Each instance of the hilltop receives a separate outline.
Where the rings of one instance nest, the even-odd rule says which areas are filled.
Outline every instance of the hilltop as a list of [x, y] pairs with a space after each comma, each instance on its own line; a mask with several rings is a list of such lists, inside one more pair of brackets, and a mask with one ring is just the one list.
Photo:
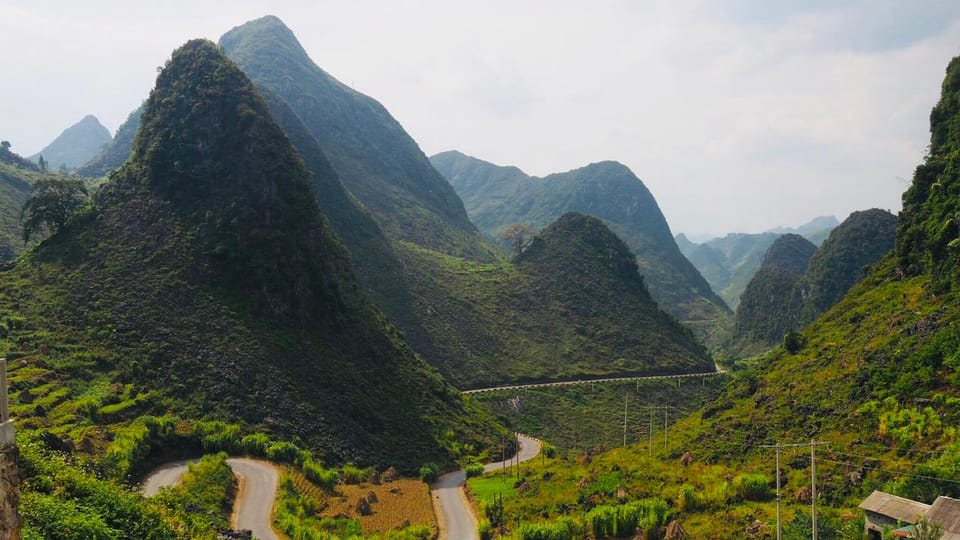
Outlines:
[[823, 216], [797, 227], [776, 227], [766, 232], [754, 234], [746, 233], [731, 233], [699, 243], [692, 242], [682, 233], [675, 237], [680, 250], [705, 278], [713, 290], [734, 310], [739, 306], [741, 296], [752, 278], [759, 269], [766, 251], [778, 237], [784, 234], [797, 234], [819, 246], [839, 223], [834, 216]]
[[98, 153], [78, 167], [75, 172], [80, 176], [90, 178], [97, 178], [105, 176], [111, 171], [121, 166], [129, 157], [133, 147], [135, 137], [139, 129], [143, 107], [141, 106], [129, 114], [127, 118], [117, 131], [114, 137], [103, 146]]
[[[97, 193], [93, 205], [0, 276], [0, 319], [5, 321], [1, 353], [17, 362], [15, 408], [23, 428], [53, 430], [76, 441], [88, 440], [89, 451], [101, 451], [118, 431], [145, 414], [176, 414], [188, 419], [216, 419], [300, 443], [332, 463], [355, 460], [413, 470], [427, 459], [451, 460], [444, 437], [453, 437], [478, 448], [491, 441], [497, 425], [478, 413], [406, 346], [397, 332], [365, 301], [353, 277], [348, 254], [315, 203], [311, 175], [248, 78], [210, 42], [196, 39], [177, 49], [162, 70], [145, 106], [131, 157]], [[121, 392], [130, 399], [123, 407], [104, 407]], [[91, 402], [87, 409], [77, 409], [77, 399]]]
[[394, 238], [446, 253], [482, 261], [497, 259], [496, 250], [482, 237], [470, 221], [457, 194], [445, 179], [435, 171], [416, 143], [379, 102], [346, 86], [316, 65], [306, 53], [292, 32], [277, 17], [267, 16], [234, 28], [221, 37], [219, 44], [257, 85], [268, 90], [286, 103], [320, 144], [347, 190], [369, 210], [383, 230]]
[[737, 323], [735, 327], [731, 352], [759, 352], [779, 342], [787, 332], [796, 330], [810, 323], [840, 300], [865, 274], [866, 270], [890, 251], [894, 245], [897, 218], [885, 210], [873, 209], [854, 213], [832, 231], [819, 249], [801, 236], [788, 234], [781, 237], [768, 250], [761, 268], [747, 286], [737, 310]]
[[569, 212], [545, 229], [513, 263], [479, 264], [420, 249], [411, 249], [409, 254], [417, 263], [410, 268], [429, 269], [408, 274], [420, 311], [430, 314], [422, 320], [437, 346], [435, 357], [446, 361], [438, 366], [459, 387], [483, 386], [502, 381], [533, 381], [633, 374], [679, 373], [713, 371], [713, 363], [692, 333], [658, 308], [647, 290], [629, 248], [598, 219]]
[[110, 133], [99, 121], [94, 115], [88, 115], [79, 121], [66, 129], [50, 143], [37, 153], [28, 158], [35, 162], [39, 162], [40, 157], [43, 157], [47, 167], [54, 169], [72, 169], [87, 162], [99, 153], [104, 146], [112, 141]]
[[630, 247], [652, 296], [663, 308], [681, 321], [689, 321], [702, 338], [709, 338], [729, 317], [729, 309], [687, 259], [681, 254], [655, 199], [643, 183], [627, 167], [615, 162], [600, 162], [575, 170], [539, 178], [530, 177], [515, 167], [501, 167], [451, 150], [431, 157], [431, 162], [451, 183], [463, 199], [469, 215], [489, 238], [495, 239], [504, 226], [518, 222], [539, 230], [566, 212], [576, 211], [600, 218]]

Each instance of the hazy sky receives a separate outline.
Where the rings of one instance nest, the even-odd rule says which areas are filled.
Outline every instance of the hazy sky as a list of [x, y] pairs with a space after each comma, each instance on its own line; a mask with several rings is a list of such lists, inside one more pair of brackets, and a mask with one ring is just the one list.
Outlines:
[[852, 210], [878, 207], [898, 211], [902, 194], [928, 143], [928, 119], [949, 60], [960, 52], [960, 1], [888, 0], [779, 2], [774, 0], [688, 1], [499, 1], [333, 1], [197, 0], [164, 2], [0, 0], [0, 133], [21, 155], [33, 154], [85, 114], [94, 114], [113, 132], [148, 93], [160, 67], [173, 49], [194, 36], [215, 39], [232, 27], [266, 14], [276, 14], [290, 26], [315, 62], [343, 82], [381, 101], [429, 154], [453, 148], [494, 163], [516, 165], [530, 174], [544, 175], [603, 160], [618, 160], [629, 166], [653, 192], [675, 233], [755, 232], [779, 225], [797, 225], [821, 214], [843, 218]]

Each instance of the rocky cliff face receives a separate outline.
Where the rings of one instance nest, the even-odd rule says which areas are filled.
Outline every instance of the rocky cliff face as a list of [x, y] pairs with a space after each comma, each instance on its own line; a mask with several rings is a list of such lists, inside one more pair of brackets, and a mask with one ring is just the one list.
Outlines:
[[17, 451], [16, 446], [11, 445], [0, 449], [0, 539], [19, 540], [21, 523], [18, 511], [20, 495], [20, 483], [19, 470], [16, 463]]

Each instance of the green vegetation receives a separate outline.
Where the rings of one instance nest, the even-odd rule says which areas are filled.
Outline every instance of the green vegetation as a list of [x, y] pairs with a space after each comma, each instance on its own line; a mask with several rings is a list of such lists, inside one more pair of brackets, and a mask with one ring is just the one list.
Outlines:
[[299, 117], [303, 124], [326, 151], [331, 164], [345, 186], [373, 215], [381, 227], [392, 237], [432, 249], [475, 260], [490, 261], [498, 258], [496, 251], [478, 232], [467, 216], [462, 203], [453, 189], [434, 169], [413, 140], [380, 103], [342, 84], [320, 68], [309, 58], [290, 30], [277, 17], [267, 16], [247, 23], [226, 33], [219, 42], [228, 56], [235, 61], [258, 86], [277, 96]]
[[681, 253], [654, 198], [641, 181], [627, 167], [615, 162], [602, 162], [564, 173], [553, 174], [541, 179], [528, 176], [515, 167], [501, 167], [452, 151], [431, 156], [431, 162], [451, 183], [463, 199], [469, 215], [487, 237], [496, 240], [503, 227], [512, 224], [523, 224], [540, 230], [567, 212], [581, 212], [602, 219], [632, 250], [651, 294], [663, 308], [681, 321], [699, 321], [692, 326], [701, 338], [712, 343], [729, 317], [729, 310], [699, 273]]
[[897, 218], [888, 212], [875, 209], [861, 212], [853, 212], [844, 222], [834, 229], [819, 249], [798, 235], [786, 235], [779, 238], [768, 251], [761, 269], [755, 274], [742, 298], [744, 303], [737, 308], [737, 321], [728, 351], [731, 355], [760, 352], [779, 342], [781, 338], [809, 323], [836, 303], [858, 281], [864, 277], [865, 271], [893, 248]]
[[72, 178], [61, 173], [43, 171], [35, 164], [12, 152], [9, 146], [0, 147], [0, 263], [11, 261], [33, 243], [24, 243], [20, 219], [22, 208], [31, 194], [32, 186], [39, 183], [58, 184], [73, 182]]
[[[128, 484], [157, 462], [205, 452], [245, 453], [292, 464], [323, 486], [370, 471], [367, 465], [394, 466], [411, 472], [426, 459], [445, 464], [479, 454], [506, 432], [472, 402], [459, 395], [407, 348], [400, 337], [365, 300], [353, 280], [347, 255], [313, 200], [311, 177], [247, 79], [210, 42], [192, 41], [173, 53], [145, 107], [133, 157], [62, 228], [0, 273], [0, 356], [10, 359], [11, 407], [23, 448], [25, 538], [213, 538], [231, 494], [221, 457], [210, 458], [195, 469], [180, 491], [150, 502], [129, 493]], [[335, 471], [328, 466], [353, 460], [362, 466]]]
[[109, 132], [93, 115], [87, 115], [77, 123], [67, 128], [53, 141], [36, 154], [28, 158], [39, 163], [42, 158], [45, 164], [40, 168], [67, 169], [72, 169], [84, 164], [96, 156], [105, 145], [113, 140]]
[[101, 148], [99, 152], [88, 161], [77, 168], [75, 172], [80, 176], [88, 178], [98, 178], [106, 176], [112, 171], [118, 168], [125, 163], [131, 154], [135, 138], [140, 126], [140, 119], [143, 112], [143, 105], [130, 113], [124, 123], [119, 127], [115, 136]]
[[407, 244], [402, 257], [411, 270], [407, 275], [422, 310], [431, 316], [422, 320], [436, 348], [430, 352], [434, 363], [455, 384], [464, 389], [506, 381], [530, 381], [629, 374], [675, 373], [713, 371], [712, 361], [692, 333], [656, 307], [646, 289], [629, 249], [598, 219], [569, 213], [543, 232], [515, 263], [484, 264], [465, 261]]
[[200, 462], [189, 465], [178, 486], [164, 489], [158, 497], [168, 507], [177, 510], [179, 515], [183, 515], [187, 523], [187, 533], [194, 538], [200, 537], [205, 531], [222, 531], [228, 529], [230, 524], [229, 518], [232, 510], [237, 487], [234, 473], [226, 462], [227, 454], [222, 453], [204, 456]]
[[652, 421], [655, 442], [659, 448], [663, 445], [664, 405], [668, 408], [666, 417], [669, 425], [714, 398], [727, 382], [726, 377], [710, 377], [704, 379], [639, 381], [616, 384], [605, 383], [486, 392], [476, 395], [477, 399], [488, 406], [506, 422], [512, 429], [551, 442], [543, 447], [543, 454], [549, 458], [564, 450], [591, 452], [599, 448], [610, 448], [622, 445], [625, 395], [628, 421], [627, 442], [631, 444], [648, 439]]
[[33, 236], [41, 235], [46, 236], [63, 228], [68, 218], [80, 209], [86, 201], [88, 193], [84, 182], [78, 178], [44, 178], [34, 183], [31, 187], [31, 194], [22, 207], [21, 216], [24, 243], [28, 243]]

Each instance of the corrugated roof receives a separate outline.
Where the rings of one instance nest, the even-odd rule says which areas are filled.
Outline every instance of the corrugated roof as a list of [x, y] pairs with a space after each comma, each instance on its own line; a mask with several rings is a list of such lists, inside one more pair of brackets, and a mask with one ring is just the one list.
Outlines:
[[911, 500], [880, 491], [876, 490], [859, 505], [861, 509], [883, 515], [902, 522], [911, 524], [915, 523], [918, 516], [926, 515], [931, 506], [920, 502]]
[[926, 513], [926, 519], [932, 523], [939, 524], [945, 533], [960, 533], [960, 500], [940, 495]]

